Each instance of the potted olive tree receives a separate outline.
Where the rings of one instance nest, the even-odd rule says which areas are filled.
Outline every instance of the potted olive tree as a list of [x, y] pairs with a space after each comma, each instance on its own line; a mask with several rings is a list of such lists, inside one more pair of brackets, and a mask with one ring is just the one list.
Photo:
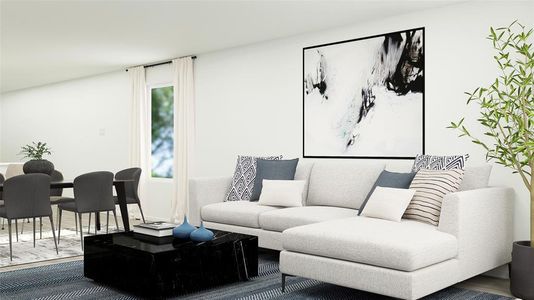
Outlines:
[[477, 120], [484, 128], [484, 137], [475, 137], [465, 126], [462, 118], [458, 123], [452, 122], [450, 127], [461, 131], [460, 136], [467, 136], [475, 143], [483, 147], [486, 152], [486, 158], [511, 169], [520, 176], [522, 182], [530, 194], [530, 241], [516, 241], [513, 245], [511, 269], [511, 291], [514, 296], [525, 299], [534, 299], [534, 145], [534, 98], [532, 93], [534, 89], [534, 50], [532, 46], [532, 28], [527, 28], [516, 21], [507, 27], [491, 28], [488, 38], [492, 43], [496, 53], [494, 59], [498, 66], [499, 72], [498, 77], [489, 86], [476, 88], [472, 93], [466, 93], [469, 97], [467, 103], [477, 102], [481, 109], [480, 116]]
[[23, 166], [23, 170], [25, 174], [34, 173], [42, 173], [46, 174], [51, 175], [54, 169], [53, 163], [43, 158], [44, 155], [51, 155], [51, 148], [47, 147], [47, 143], [37, 142], [32, 142], [32, 145], [29, 144], [22, 147], [20, 154], [23, 155], [23, 158], [30, 158]]

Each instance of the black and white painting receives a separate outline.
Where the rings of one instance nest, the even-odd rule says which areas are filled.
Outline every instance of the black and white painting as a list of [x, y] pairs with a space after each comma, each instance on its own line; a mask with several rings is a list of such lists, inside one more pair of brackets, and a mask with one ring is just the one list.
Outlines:
[[418, 28], [369, 37], [303, 48], [304, 90], [304, 141], [303, 145], [304, 157], [349, 157], [372, 158], [398, 158], [403, 159], [414, 158], [417, 154], [424, 153], [424, 28]]

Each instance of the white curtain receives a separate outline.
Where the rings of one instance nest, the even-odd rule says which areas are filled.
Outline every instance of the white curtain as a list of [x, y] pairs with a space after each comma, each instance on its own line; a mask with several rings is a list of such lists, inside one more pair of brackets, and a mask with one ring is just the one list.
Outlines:
[[146, 197], [146, 183], [150, 170], [148, 169], [150, 156], [150, 106], [148, 102], [146, 82], [145, 79], [145, 68], [141, 66], [128, 69], [131, 86], [131, 95], [132, 99], [131, 103], [130, 148], [130, 153], [129, 162], [131, 167], [139, 167], [143, 170], [139, 185], [139, 195], [142, 202]]
[[175, 59], [172, 61], [174, 93], [174, 162], [173, 169], [174, 191], [174, 196], [172, 204], [172, 221], [180, 221], [188, 213], [189, 203], [189, 179], [192, 169], [195, 129], [194, 79], [193, 66], [193, 59], [189, 57]]

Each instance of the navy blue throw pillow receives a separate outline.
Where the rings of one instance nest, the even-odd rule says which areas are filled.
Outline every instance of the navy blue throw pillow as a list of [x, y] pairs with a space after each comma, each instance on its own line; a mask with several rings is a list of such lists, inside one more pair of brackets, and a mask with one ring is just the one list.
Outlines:
[[296, 169], [298, 162], [298, 157], [297, 159], [287, 160], [269, 160], [259, 159], [257, 160], [256, 177], [255, 177], [253, 189], [250, 201], [255, 201], [259, 200], [262, 188], [262, 184], [264, 179], [271, 180], [294, 180]]
[[384, 170], [380, 174], [366, 198], [362, 204], [359, 210], [358, 215], [360, 215], [372, 194], [377, 186], [384, 187], [395, 188], [408, 189], [412, 181], [416, 174], [416, 172], [406, 173], [399, 173], [391, 172]]

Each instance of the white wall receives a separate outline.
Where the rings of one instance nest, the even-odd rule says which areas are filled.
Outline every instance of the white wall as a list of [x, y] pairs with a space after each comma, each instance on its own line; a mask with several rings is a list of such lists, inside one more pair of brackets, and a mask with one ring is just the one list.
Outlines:
[[23, 158], [18, 155], [21, 146], [36, 141], [46, 141], [52, 148], [53, 153], [50, 159], [66, 178], [71, 178], [84, 172], [99, 170], [115, 170], [128, 166], [128, 134], [129, 100], [128, 78], [126, 72], [108, 74], [4, 94], [2, 98], [1, 132], [2, 140], [2, 161], [18, 161]]
[[[491, 26], [504, 26], [517, 19], [523, 22], [532, 22], [533, 2], [511, 3], [478, 2], [421, 12], [354, 26], [288, 38], [199, 56], [196, 66], [198, 152], [197, 169], [198, 175], [217, 176], [231, 173], [238, 154], [281, 154], [298, 157], [302, 155], [302, 47], [424, 26], [425, 30], [425, 47], [426, 153], [445, 154], [469, 153], [471, 157], [469, 164], [477, 165], [484, 162], [484, 152], [466, 139], [459, 139], [456, 132], [446, 129], [450, 121], [457, 121], [464, 113], [471, 128], [479, 129], [475, 121], [478, 111], [476, 107], [466, 107], [464, 91], [471, 91], [476, 87], [494, 80], [497, 71], [492, 60], [491, 43], [485, 39]], [[518, 177], [506, 169], [496, 166], [491, 179], [492, 184], [514, 186], [517, 192], [515, 227], [515, 237], [528, 238], [528, 196]], [[398, 165], [407, 163], [395, 161], [390, 163]]]
[[[1, 145], [1, 161], [18, 161], [23, 158], [18, 155], [21, 146], [36, 141], [46, 141], [52, 148], [53, 153], [49, 158], [64, 175], [65, 179], [71, 179], [86, 172], [101, 170], [116, 171], [129, 167], [129, 161], [130, 87], [128, 73], [123, 71], [122, 71], [4, 94], [1, 102], [5, 109], [0, 115], [0, 131], [4, 141]], [[149, 181], [149, 200], [144, 207], [145, 215], [155, 218], [165, 218], [172, 207], [170, 198], [172, 187], [169, 180], [159, 179]], [[152, 84], [165, 83], [171, 74], [165, 67], [147, 71], [147, 83]], [[72, 194], [72, 191], [67, 189], [64, 194]], [[130, 208], [136, 212], [135, 207]]]
[[1, 162], [2, 154], [2, 146], [1, 148], [2, 142], [2, 101], [3, 103], [2, 99], [3, 95], [1, 94], [0, 94], [0, 160]]
[[[425, 26], [426, 76], [426, 153], [439, 154], [470, 153], [470, 165], [484, 162], [483, 152], [467, 140], [457, 138], [456, 133], [445, 128], [450, 122], [465, 114], [471, 127], [476, 127], [477, 108], [465, 106], [466, 97], [463, 93], [494, 79], [496, 70], [491, 58], [493, 54], [490, 43], [485, 39], [489, 26], [504, 26], [516, 19], [525, 22], [532, 22], [533, 3], [478, 2], [453, 6], [331, 30], [200, 55], [196, 61], [197, 131], [196, 176], [219, 176], [232, 174], [237, 154], [282, 154], [288, 157], [301, 157], [302, 150], [302, 47], [417, 27]], [[48, 140], [56, 151], [52, 160], [71, 177], [87, 170], [101, 169], [116, 170], [127, 165], [127, 137], [129, 118], [127, 107], [129, 92], [126, 72], [120, 72], [11, 93], [3, 94], [1, 118], [2, 142], [1, 146], [2, 160], [13, 160], [21, 145], [35, 139]], [[518, 178], [509, 171], [496, 166], [491, 179], [493, 184], [513, 186], [517, 190], [515, 229], [515, 238], [523, 239], [528, 237], [528, 196]], [[164, 218], [170, 217], [170, 183], [155, 180], [151, 186], [151, 198], [144, 201], [148, 215]], [[167, 81], [168, 66], [149, 70], [146, 81], [155, 83]], [[390, 162], [398, 167], [410, 165], [409, 161]], [[106, 130], [106, 136], [98, 136], [100, 127]]]

